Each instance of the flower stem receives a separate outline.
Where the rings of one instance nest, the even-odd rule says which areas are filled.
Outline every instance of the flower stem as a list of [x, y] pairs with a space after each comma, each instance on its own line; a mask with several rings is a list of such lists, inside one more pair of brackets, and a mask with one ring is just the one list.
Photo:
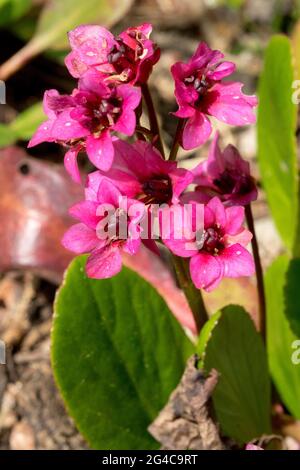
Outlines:
[[156, 139], [155, 145], [162, 155], [164, 158], [164, 150], [162, 141], [159, 128], [158, 121], [151, 94], [149, 88], [147, 84], [143, 84], [141, 87], [143, 95], [143, 97], [147, 107], [150, 126], [151, 131], [155, 137]]
[[171, 161], [175, 161], [177, 156], [178, 151], [180, 144], [180, 140], [182, 131], [185, 121], [184, 119], [179, 119], [178, 122], [176, 131], [169, 157], [170, 162]]
[[201, 293], [201, 291], [196, 288], [191, 280], [189, 271], [188, 260], [174, 255], [173, 258], [174, 265], [178, 282], [186, 297], [192, 312], [194, 319], [196, 325], [197, 335], [200, 333], [201, 329], [207, 320], [208, 316], [203, 300]]
[[144, 133], [141, 128], [141, 118], [143, 110], [142, 107], [142, 99], [141, 101], [135, 112], [136, 116], [136, 135], [139, 140], [147, 141], [145, 136]]
[[[153, 137], [152, 131], [142, 126], [137, 125], [136, 128], [136, 133], [139, 133], [137, 134], [142, 135], [148, 137], [150, 139], [154, 138]], [[146, 140], [145, 138], [144, 140]]]
[[[208, 319], [208, 315], [202, 296], [201, 291], [195, 287], [192, 281], [189, 270], [188, 260], [174, 255], [173, 260], [178, 282], [186, 297], [192, 312], [196, 326], [197, 334], [199, 334], [203, 326]], [[170, 161], [175, 161], [179, 147], [181, 134], [185, 121], [184, 119], [179, 119], [169, 158]]]
[[255, 230], [253, 215], [250, 203], [245, 209], [247, 224], [249, 229], [253, 235], [252, 242], [252, 247], [255, 265], [257, 282], [257, 287], [259, 299], [259, 313], [258, 326], [261, 333], [265, 340], [266, 334], [266, 303], [264, 286], [263, 271], [259, 251], [258, 243]]

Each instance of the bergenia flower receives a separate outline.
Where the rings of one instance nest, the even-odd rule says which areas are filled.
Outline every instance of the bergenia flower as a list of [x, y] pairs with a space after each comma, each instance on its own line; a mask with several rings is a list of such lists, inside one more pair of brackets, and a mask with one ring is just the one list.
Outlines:
[[249, 443], [248, 445], [247, 443], [245, 450], [253, 450], [251, 451], [256, 450], [254, 451], [259, 450], [264, 450], [263, 448], [253, 444]]
[[77, 78], [81, 77], [86, 71], [91, 69], [102, 75], [112, 81], [135, 84], [141, 84], [146, 82], [152, 70], [153, 65], [159, 60], [160, 54], [160, 50], [150, 38], [152, 30], [151, 24], [146, 23], [139, 26], [128, 28], [116, 38], [107, 30], [101, 26], [89, 25], [82, 25], [73, 30], [69, 34], [69, 39], [72, 51], [66, 58], [65, 63], [70, 73]]
[[209, 292], [216, 288], [224, 277], [235, 278], [253, 275], [255, 270], [252, 256], [244, 247], [250, 242], [252, 235], [248, 230], [242, 227], [244, 216], [244, 208], [239, 206], [225, 208], [220, 199], [214, 196], [204, 208], [204, 230], [197, 225], [197, 220], [194, 216], [195, 210], [191, 215], [185, 214], [187, 208], [179, 204], [171, 209], [181, 213], [181, 217], [175, 216], [176, 224], [171, 224], [169, 233], [165, 235], [163, 240], [167, 247], [175, 254], [181, 257], [190, 258], [190, 272], [193, 283], [198, 288]]
[[140, 89], [129, 85], [121, 85], [117, 87], [110, 87], [99, 81], [99, 77], [94, 72], [88, 72], [79, 80], [79, 88], [74, 90], [72, 95], [61, 95], [55, 90], [46, 91], [44, 97], [44, 110], [48, 118], [38, 129], [27, 146], [31, 147], [45, 141], [50, 142], [57, 142], [63, 144], [69, 148], [65, 156], [65, 167], [75, 181], [80, 182], [80, 177], [77, 162], [77, 156], [80, 150], [86, 150], [89, 159], [96, 167], [106, 171], [111, 167], [114, 155], [111, 132], [116, 131], [130, 136], [135, 132], [136, 120], [135, 109], [139, 104], [141, 97]]
[[210, 148], [208, 159], [196, 167], [193, 171], [195, 176], [194, 183], [196, 182], [197, 202], [207, 202], [214, 196], [218, 196], [227, 205], [246, 205], [257, 199], [258, 193], [255, 181], [250, 172], [250, 166], [248, 162], [243, 159], [236, 148], [230, 144], [222, 152], [219, 146], [219, 134], [216, 133]]
[[201, 42], [192, 58], [187, 63], [179, 62], [175, 63], [171, 69], [175, 84], [175, 94], [179, 108], [175, 115], [181, 118], [187, 119], [182, 134], [182, 145], [184, 149], [193, 149], [207, 141], [212, 131], [211, 123], [208, 116], [213, 116], [219, 120], [231, 125], [241, 126], [255, 122], [255, 115], [253, 109], [257, 104], [257, 97], [246, 95], [241, 91], [243, 84], [239, 82], [223, 82], [222, 80], [234, 72], [235, 66], [232, 62], [222, 61], [224, 55], [219, 51], [210, 49], [205, 43]]
[[176, 162], [165, 161], [157, 149], [149, 143], [142, 141], [138, 141], [132, 144], [119, 140], [115, 140], [113, 144], [115, 151], [115, 156], [113, 164], [110, 170], [106, 173], [98, 171], [89, 175], [89, 180], [98, 182], [107, 177], [121, 192], [131, 198], [136, 198], [148, 206], [152, 204], [177, 204], [181, 194], [193, 180], [193, 174], [189, 171], [178, 167]]
[[63, 246], [69, 250], [77, 254], [89, 253], [86, 268], [87, 275], [92, 278], [102, 279], [111, 277], [118, 273], [122, 267], [122, 251], [132, 255], [137, 253], [141, 244], [139, 224], [144, 214], [144, 205], [134, 200], [124, 198], [120, 192], [113, 184], [108, 181], [102, 181], [100, 186], [91, 186], [89, 194], [94, 194], [93, 198], [84, 201], [77, 204], [70, 209], [70, 213], [73, 217], [78, 219], [80, 223], [73, 225], [65, 234], [62, 241]]

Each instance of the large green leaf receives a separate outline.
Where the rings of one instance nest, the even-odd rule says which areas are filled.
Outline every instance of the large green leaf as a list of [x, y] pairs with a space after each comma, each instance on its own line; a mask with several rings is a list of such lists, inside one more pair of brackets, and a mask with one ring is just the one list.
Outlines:
[[219, 380], [213, 395], [213, 400], [217, 418], [225, 435], [229, 436], [241, 443], [245, 443], [270, 431], [270, 382], [268, 373], [267, 358], [262, 339], [258, 333], [249, 315], [241, 306], [229, 306], [222, 309], [220, 317], [215, 317], [214, 321], [210, 323], [209, 333], [210, 337], [207, 342], [208, 331], [204, 331], [206, 346], [204, 352], [201, 346], [202, 361], [207, 372], [214, 368], [220, 373]]
[[119, 275], [111, 279], [99, 281], [88, 279], [84, 272], [85, 257], [79, 257], [72, 262], [67, 272], [64, 283], [56, 299], [52, 343], [52, 362], [56, 379], [68, 409], [80, 430], [92, 447], [100, 449], [145, 449], [156, 448], [157, 444], [147, 432], [147, 427], [165, 404], [171, 391], [176, 387], [184, 369], [186, 359], [193, 351], [192, 345], [162, 299], [150, 285], [129, 269], [124, 268]]
[[292, 251], [294, 243], [297, 223], [298, 197], [298, 187], [296, 141], [295, 137], [297, 113], [297, 105], [292, 102], [292, 95], [294, 91], [292, 87], [294, 77], [293, 72], [291, 48], [289, 38], [282, 36], [273, 36], [266, 50], [264, 68], [260, 79], [259, 88], [258, 133], [258, 154], [263, 186], [266, 192], [270, 208], [278, 230], [287, 246]]
[[289, 263], [288, 257], [282, 256], [275, 261], [268, 270], [265, 277], [265, 282], [267, 302], [267, 328], [268, 354], [269, 364], [272, 376], [277, 389], [280, 394], [283, 401], [292, 414], [298, 419], [300, 419], [300, 365], [293, 363], [292, 359], [294, 351], [293, 346], [298, 338], [292, 331], [288, 321], [284, 313], [285, 309], [284, 290]]
[[292, 330], [298, 337], [300, 340], [300, 298], [299, 293], [300, 271], [300, 259], [298, 258], [290, 261], [286, 276], [285, 287], [284, 291], [285, 301], [285, 312], [289, 322]]

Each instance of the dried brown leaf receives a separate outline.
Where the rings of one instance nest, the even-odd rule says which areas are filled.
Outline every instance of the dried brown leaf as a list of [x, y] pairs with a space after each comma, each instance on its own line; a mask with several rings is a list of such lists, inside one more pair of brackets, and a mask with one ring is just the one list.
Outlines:
[[218, 380], [218, 374], [216, 370], [212, 370], [208, 377], [205, 377], [202, 371], [197, 368], [198, 356], [193, 356], [188, 361], [185, 371], [179, 384], [170, 397], [168, 403], [148, 429], [154, 438], [161, 443], [164, 449], [173, 450], [220, 450], [224, 449], [224, 445], [220, 437], [218, 429], [210, 414], [210, 398]]

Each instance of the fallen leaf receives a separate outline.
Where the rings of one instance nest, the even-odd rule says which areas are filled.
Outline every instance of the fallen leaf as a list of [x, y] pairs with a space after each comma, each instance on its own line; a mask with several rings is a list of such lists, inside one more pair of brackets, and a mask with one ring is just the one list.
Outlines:
[[164, 449], [171, 450], [223, 450], [225, 447], [221, 440], [217, 426], [211, 418], [209, 406], [210, 398], [218, 380], [218, 374], [216, 370], [212, 370], [209, 376], [205, 377], [202, 371], [197, 368], [197, 356], [193, 356], [188, 361], [185, 371], [179, 384], [170, 397], [168, 403], [148, 429], [152, 436], [162, 444]]
[[60, 242], [64, 232], [74, 221], [68, 214], [69, 207], [83, 197], [82, 187], [71, 182], [65, 171], [63, 165], [56, 165], [28, 157], [24, 151], [16, 147], [10, 147], [0, 151], [0, 217], [2, 224], [0, 235], [1, 254], [0, 259], [0, 271], [6, 271], [14, 269], [32, 269], [40, 275], [56, 282], [60, 280], [63, 272], [74, 255], [63, 248]]

